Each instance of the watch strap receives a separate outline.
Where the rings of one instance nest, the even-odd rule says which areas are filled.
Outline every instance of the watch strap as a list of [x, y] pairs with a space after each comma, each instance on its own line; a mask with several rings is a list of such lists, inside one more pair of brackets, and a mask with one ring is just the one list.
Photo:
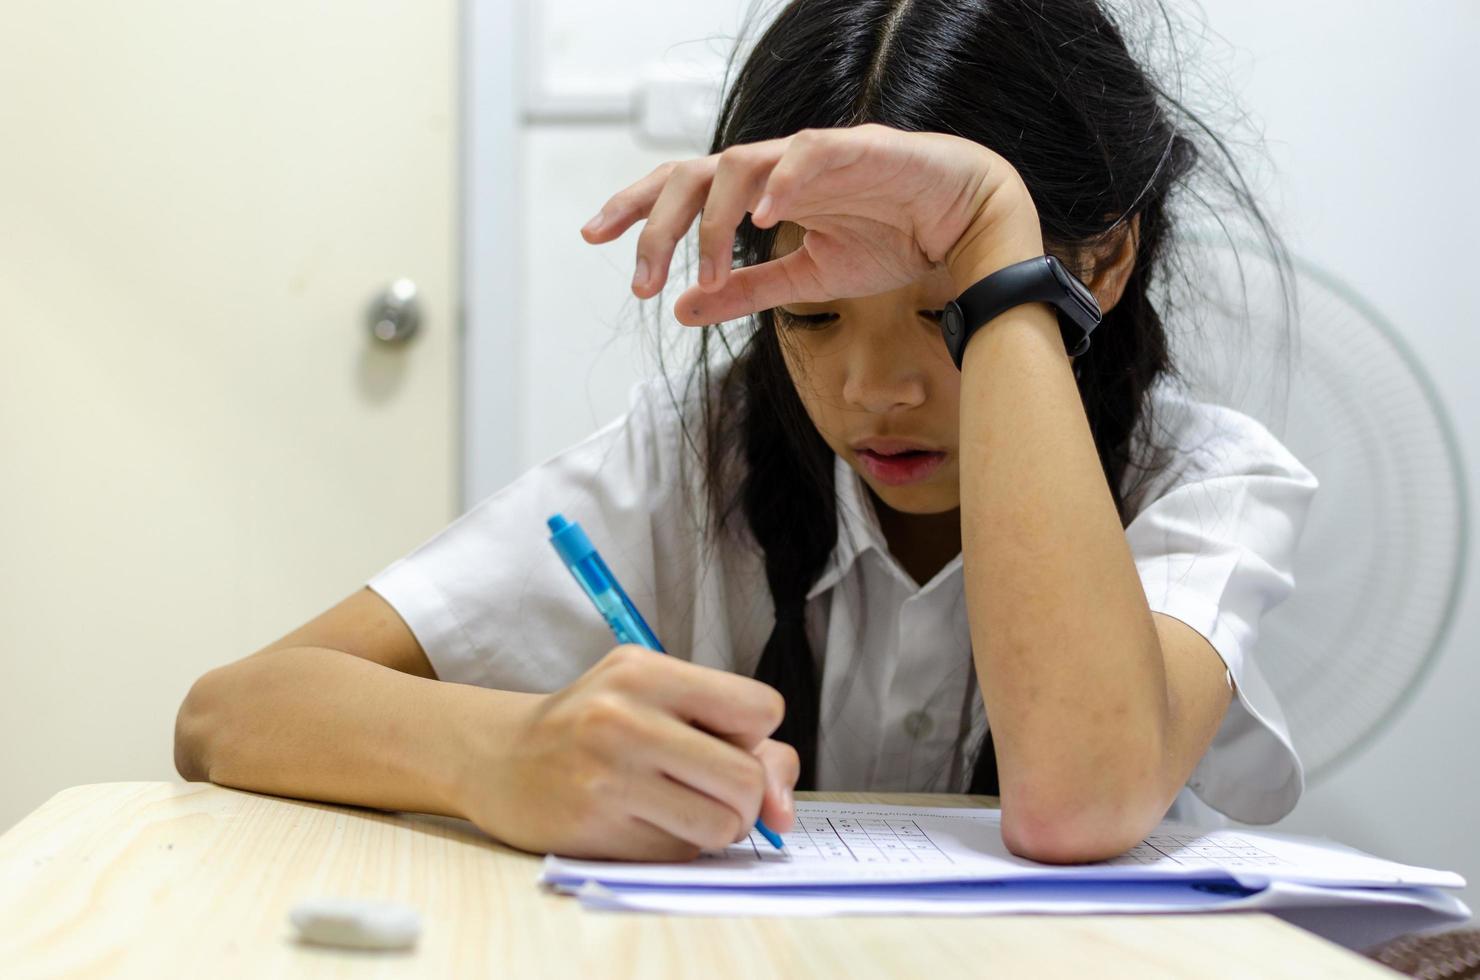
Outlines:
[[1102, 317], [1092, 293], [1053, 256], [1043, 255], [1004, 267], [967, 288], [958, 298], [948, 304], [942, 316], [941, 328], [954, 362], [961, 367], [967, 341], [976, 330], [1010, 308], [1033, 302], [1048, 302], [1064, 313], [1060, 325], [1069, 357], [1077, 357], [1088, 349], [1091, 333]]

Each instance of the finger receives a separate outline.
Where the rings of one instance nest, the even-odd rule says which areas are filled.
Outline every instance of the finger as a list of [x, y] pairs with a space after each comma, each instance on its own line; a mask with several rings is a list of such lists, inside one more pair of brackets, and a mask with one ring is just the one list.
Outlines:
[[655, 778], [645, 779], [626, 797], [626, 808], [628, 813], [679, 839], [706, 849], [725, 847], [739, 838], [754, 822], [718, 800], [655, 772]]
[[856, 162], [866, 148], [868, 140], [881, 138], [866, 125], [857, 127], [826, 129], [803, 129], [794, 134], [768, 174], [759, 194], [766, 204], [752, 220], [759, 227], [766, 227], [785, 217], [798, 189], [806, 186], [827, 171], [844, 167]]
[[793, 792], [800, 770], [798, 753], [791, 745], [768, 739], [756, 747], [754, 755], [761, 761], [766, 774], [766, 789], [759, 816], [772, 829], [781, 833], [789, 831], [793, 826], [795, 814]]
[[703, 666], [631, 645], [617, 647], [590, 671], [593, 680], [649, 705], [663, 709], [668, 714], [722, 737], [736, 737], [747, 751], [780, 726], [786, 702], [776, 690], [763, 682], [728, 671]]
[[716, 165], [716, 156], [682, 162], [675, 167], [651, 208], [637, 242], [634, 276], [632, 286], [634, 294], [645, 298], [656, 294], [667, 280], [669, 267], [677, 242], [684, 237], [708, 194]]
[[676, 161], [668, 161], [659, 166], [646, 176], [611, 197], [603, 204], [598, 212], [581, 230], [583, 236], [589, 243], [598, 244], [617, 238], [637, 221], [646, 218], [673, 170], [679, 165]]
[[689, 841], [677, 837], [641, 818], [629, 815], [620, 818], [615, 826], [603, 825], [582, 839], [554, 848], [555, 852], [564, 857], [579, 859], [684, 862], [697, 857], [701, 848]]
[[620, 860], [658, 861], [673, 863], [690, 861], [698, 857], [702, 847], [682, 838], [678, 837], [642, 818], [634, 816], [629, 819], [621, 854], [611, 855]]
[[641, 727], [624, 750], [623, 763], [660, 772], [675, 781], [715, 800], [740, 815], [748, 827], [758, 817], [766, 788], [766, 769], [758, 756], [723, 739], [703, 732], [655, 708], [637, 721]]
[[783, 156], [789, 137], [729, 147], [718, 156], [714, 177], [699, 221], [699, 287], [708, 291], [722, 287], [732, 267], [735, 231], [745, 214], [754, 207], [761, 188], [775, 163]]
[[[727, 321], [755, 312], [795, 302], [822, 302], [833, 298], [819, 283], [817, 266], [810, 254], [800, 247], [777, 259], [733, 270], [723, 287], [709, 292], [692, 287], [680, 295], [674, 306], [674, 316], [682, 325], [699, 326]], [[809, 237], [816, 237], [816, 232], [808, 232]]]

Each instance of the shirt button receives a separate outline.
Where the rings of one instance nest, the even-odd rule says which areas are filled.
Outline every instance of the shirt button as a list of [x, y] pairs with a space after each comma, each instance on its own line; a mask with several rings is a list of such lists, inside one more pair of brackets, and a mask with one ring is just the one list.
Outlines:
[[912, 712], [905, 717], [903, 724], [904, 730], [912, 737], [917, 738], [929, 735], [933, 727], [933, 722], [929, 714], [923, 711], [918, 710]]

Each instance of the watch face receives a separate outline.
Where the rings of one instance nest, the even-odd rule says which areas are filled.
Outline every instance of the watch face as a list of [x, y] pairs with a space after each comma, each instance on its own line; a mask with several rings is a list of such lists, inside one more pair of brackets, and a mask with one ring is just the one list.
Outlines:
[[1050, 257], [1052, 260], [1050, 266], [1057, 280], [1067, 289], [1071, 296], [1087, 313], [1091, 313], [1096, 321], [1102, 316], [1098, 303], [1093, 294], [1086, 285], [1059, 262], [1056, 258]]

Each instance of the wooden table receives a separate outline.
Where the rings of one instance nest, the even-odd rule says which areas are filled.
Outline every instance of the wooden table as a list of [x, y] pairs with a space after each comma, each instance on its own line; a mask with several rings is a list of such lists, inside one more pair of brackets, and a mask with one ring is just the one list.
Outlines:
[[[1388, 977], [1395, 975], [1359, 956], [1266, 915], [940, 917], [716, 918], [584, 912], [574, 899], [546, 893], [535, 884], [540, 858], [494, 843], [469, 823], [441, 817], [391, 813], [284, 799], [196, 783], [136, 782], [77, 786], [59, 793], [0, 837], [0, 974], [7, 978], [73, 976], [208, 977], [249, 976], [581, 978], [695, 976], [752, 980], [782, 976], [826, 978], [999, 976], [1046, 977]], [[299, 944], [286, 915], [299, 900], [321, 894], [397, 898], [421, 910], [425, 929], [415, 950], [396, 953], [345, 951]], [[801, 798], [938, 805], [993, 805], [992, 799], [908, 794], [799, 794]]]

